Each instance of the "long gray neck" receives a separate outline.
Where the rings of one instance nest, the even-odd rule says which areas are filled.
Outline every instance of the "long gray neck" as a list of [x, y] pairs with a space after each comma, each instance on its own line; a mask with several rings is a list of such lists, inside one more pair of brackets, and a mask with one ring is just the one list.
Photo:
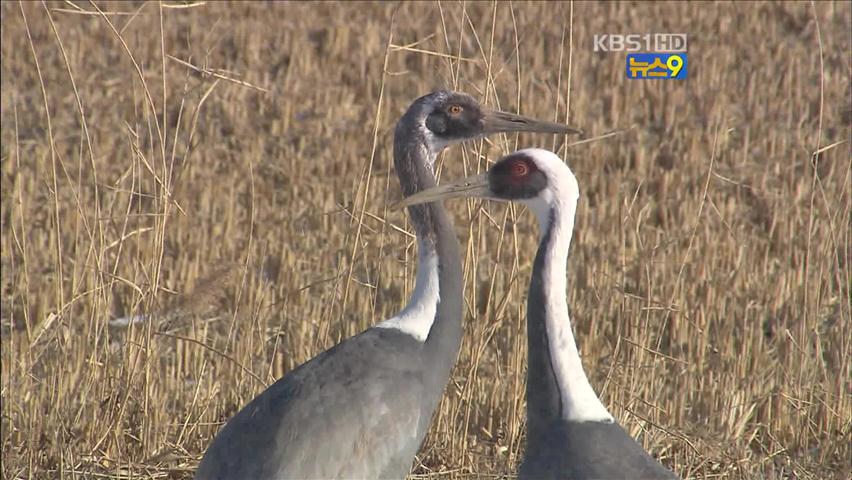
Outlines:
[[562, 420], [579, 422], [588, 421], [612, 421], [612, 417], [600, 401], [589, 383], [582, 366], [569, 318], [566, 294], [567, 278], [567, 259], [573, 226], [576, 203], [564, 204], [556, 202], [539, 210], [539, 223], [542, 234], [533, 269], [529, 290], [527, 311], [528, 331], [527, 411], [528, 433], [532, 438], [554, 421]]
[[[424, 313], [428, 316], [434, 311], [434, 319], [414, 319], [429, 330], [424, 340], [424, 360], [429, 366], [425, 371], [426, 381], [434, 385], [439, 397], [448, 380], [452, 368], [457, 358], [462, 334], [461, 320], [462, 312], [462, 264], [459, 245], [449, 216], [440, 202], [409, 206], [408, 212], [418, 239], [418, 272], [414, 295], [402, 315], [409, 312], [413, 318]], [[394, 160], [403, 194], [407, 196], [436, 185], [433, 167], [437, 152], [430, 149], [429, 133], [408, 123], [405, 116], [397, 126], [394, 144]]]

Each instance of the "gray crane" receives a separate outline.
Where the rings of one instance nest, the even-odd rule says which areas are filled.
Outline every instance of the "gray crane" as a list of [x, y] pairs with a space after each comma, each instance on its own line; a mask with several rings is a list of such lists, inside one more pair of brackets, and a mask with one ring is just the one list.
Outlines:
[[527, 301], [528, 366], [527, 375], [527, 446], [519, 473], [520, 479], [674, 479], [678, 478], [653, 458], [615, 422], [592, 388], [583, 369], [570, 322], [566, 295], [567, 261], [579, 191], [577, 180], [567, 165], [555, 153], [540, 149], [523, 149], [500, 159], [485, 174], [429, 189], [404, 199], [400, 205], [407, 206], [459, 196], [469, 196], [524, 203], [537, 216], [540, 232], [540, 242], [533, 266]]
[[[418, 240], [418, 264], [414, 292], [402, 312], [323, 352], [293, 370], [262, 392], [226, 423], [207, 450], [196, 473], [195, 479], [370, 478], [405, 478], [424, 437], [458, 355], [462, 332], [462, 262], [453, 226], [441, 203], [412, 206], [408, 212]], [[396, 125], [394, 141], [394, 163], [403, 192], [406, 196], [436, 185], [433, 168], [437, 154], [451, 144], [500, 132], [569, 133], [575, 131], [565, 126], [482, 108], [472, 97], [458, 92], [438, 91], [415, 100]]]

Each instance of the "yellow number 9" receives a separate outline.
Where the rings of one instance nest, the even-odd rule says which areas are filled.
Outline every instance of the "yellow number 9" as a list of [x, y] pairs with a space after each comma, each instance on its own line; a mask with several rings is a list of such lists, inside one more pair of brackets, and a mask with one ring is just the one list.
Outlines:
[[666, 64], [670, 72], [669, 78], [675, 78], [683, 67], [683, 59], [678, 55], [672, 55], [668, 57]]

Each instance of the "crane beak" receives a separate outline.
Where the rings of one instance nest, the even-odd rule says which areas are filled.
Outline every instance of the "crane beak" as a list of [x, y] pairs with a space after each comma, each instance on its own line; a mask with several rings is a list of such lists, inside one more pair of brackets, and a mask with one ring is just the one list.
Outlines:
[[487, 173], [482, 175], [473, 176], [424, 190], [407, 197], [397, 204], [397, 208], [402, 208], [418, 204], [458, 197], [490, 197], [490, 192]]
[[483, 121], [483, 134], [489, 134], [507, 132], [531, 132], [561, 134], [583, 134], [582, 130], [573, 128], [562, 124], [538, 120], [500, 111], [488, 110], [484, 114]]

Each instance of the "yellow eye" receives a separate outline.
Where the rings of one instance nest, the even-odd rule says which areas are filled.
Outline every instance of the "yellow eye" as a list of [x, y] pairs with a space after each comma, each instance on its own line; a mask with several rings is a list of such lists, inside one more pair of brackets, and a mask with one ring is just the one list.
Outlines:
[[455, 115], [457, 115], [461, 113], [462, 109], [462, 107], [458, 105], [454, 104], [450, 106], [448, 110], [450, 114]]

